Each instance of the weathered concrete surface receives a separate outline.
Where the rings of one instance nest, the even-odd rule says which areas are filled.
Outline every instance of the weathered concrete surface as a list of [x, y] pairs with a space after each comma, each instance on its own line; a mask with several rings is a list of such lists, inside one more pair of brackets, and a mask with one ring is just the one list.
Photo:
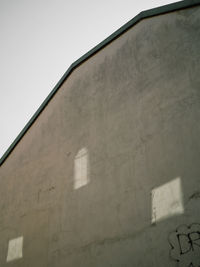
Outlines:
[[[161, 267], [177, 266], [176, 260], [179, 260], [179, 266], [199, 266], [199, 228], [200, 218], [199, 206], [200, 202], [200, 169], [199, 165], [200, 151], [200, 77], [199, 73], [200, 59], [200, 8], [196, 7], [155, 17], [142, 21], [76, 69], [66, 81], [49, 104], [0, 168], [0, 266], [29, 267], [77, 267], [81, 266], [94, 267], [136, 267]], [[23, 257], [7, 263], [8, 241], [23, 236]], [[74, 185], [74, 178], [81, 179], [84, 172], [85, 180], [80, 187]], [[81, 153], [87, 155], [87, 160], [75, 161]]]

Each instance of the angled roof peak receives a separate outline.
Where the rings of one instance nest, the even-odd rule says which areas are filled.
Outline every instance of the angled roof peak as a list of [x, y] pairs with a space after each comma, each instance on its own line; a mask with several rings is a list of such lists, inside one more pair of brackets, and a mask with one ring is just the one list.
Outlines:
[[76, 68], [81, 64], [110, 43], [143, 19], [179, 10], [195, 6], [200, 4], [200, 0], [185, 0], [155, 8], [144, 11], [141, 12], [128, 22], [117, 30], [103, 41], [96, 46], [77, 60], [73, 63], [71, 65], [64, 74], [50, 93], [40, 106], [38, 109], [16, 138], [3, 155], [0, 160], [0, 167], [13, 150], [18, 143], [22, 138], [38, 117], [52, 98], [56, 93], [63, 83], [69, 76], [75, 68]]

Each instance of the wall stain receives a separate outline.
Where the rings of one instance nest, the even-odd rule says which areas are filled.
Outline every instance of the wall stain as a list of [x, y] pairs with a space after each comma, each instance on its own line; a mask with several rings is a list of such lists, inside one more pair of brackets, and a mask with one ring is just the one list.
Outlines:
[[200, 192], [196, 191], [198, 192], [193, 193], [189, 198], [189, 200], [196, 199], [200, 198]]

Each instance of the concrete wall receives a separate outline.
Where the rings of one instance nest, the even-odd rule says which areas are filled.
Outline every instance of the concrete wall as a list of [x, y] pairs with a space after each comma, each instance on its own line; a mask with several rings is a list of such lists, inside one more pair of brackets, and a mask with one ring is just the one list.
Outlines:
[[69, 77], [14, 150], [0, 168], [0, 266], [27, 267], [109, 267], [139, 267], [200, 266], [200, 169], [199, 165], [200, 153], [200, 77], [199, 73], [200, 59], [200, 7], [195, 7], [143, 20], [77, 68]]

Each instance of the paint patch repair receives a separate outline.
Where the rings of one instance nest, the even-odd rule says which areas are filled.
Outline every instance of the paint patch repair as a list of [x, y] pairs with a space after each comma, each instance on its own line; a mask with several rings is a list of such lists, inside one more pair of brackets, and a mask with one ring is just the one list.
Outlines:
[[167, 183], [156, 188], [152, 190], [152, 223], [155, 223], [161, 220], [168, 218], [172, 216], [183, 214], [184, 212], [183, 200], [182, 193], [181, 179], [178, 177]]
[[23, 252], [22, 254], [23, 248], [23, 237], [19, 237], [11, 240], [9, 240], [8, 247], [7, 260], [5, 261], [9, 262], [14, 260], [19, 259], [23, 257]]
[[77, 189], [86, 185], [89, 183], [89, 159], [88, 152], [87, 148], [83, 148], [79, 150], [75, 158], [74, 163], [74, 189]]

